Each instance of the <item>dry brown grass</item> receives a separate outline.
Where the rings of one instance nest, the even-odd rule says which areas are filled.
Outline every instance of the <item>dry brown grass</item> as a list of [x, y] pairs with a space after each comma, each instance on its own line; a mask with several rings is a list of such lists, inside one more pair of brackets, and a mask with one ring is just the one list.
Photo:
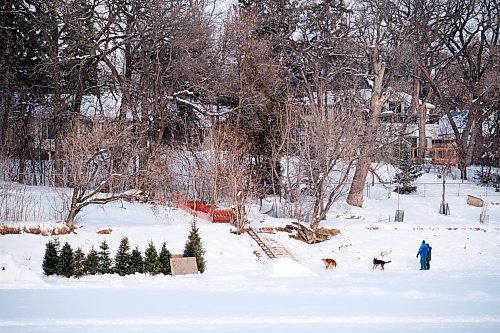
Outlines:
[[74, 232], [74, 229], [63, 226], [55, 227], [51, 229], [44, 229], [39, 226], [31, 227], [23, 226], [25, 227], [12, 227], [5, 224], [1, 224], [0, 227], [0, 235], [13, 234], [18, 234], [25, 233], [46, 236], [59, 235], [64, 234], [68, 234]]
[[327, 228], [321, 227], [319, 228], [318, 229], [318, 233], [322, 234], [326, 234], [331, 236], [335, 236], [340, 233], [340, 230], [333, 228]]
[[113, 230], [111, 229], [102, 229], [100, 230], [99, 230], [95, 233], [100, 234], [111, 234]]
[[22, 230], [20, 227], [11, 227], [7, 225], [3, 224], [1, 225], [0, 226], [0, 234], [4, 235], [7, 234], [19, 234], [23, 231]]

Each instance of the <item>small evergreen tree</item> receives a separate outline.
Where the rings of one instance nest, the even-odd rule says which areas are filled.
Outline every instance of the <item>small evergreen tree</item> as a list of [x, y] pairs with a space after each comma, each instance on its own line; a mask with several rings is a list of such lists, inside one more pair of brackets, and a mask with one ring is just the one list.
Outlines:
[[60, 275], [61, 275], [68, 278], [72, 276], [74, 272], [74, 258], [73, 251], [70, 245], [66, 242], [65, 242], [62, 248], [61, 253], [59, 257], [58, 265], [59, 269], [58, 270]]
[[143, 272], [143, 258], [141, 253], [138, 248], [137, 246], [136, 248], [132, 250], [131, 254], [130, 263], [130, 274], [141, 273]]
[[100, 246], [100, 249], [97, 255], [97, 270], [98, 274], [109, 274], [113, 273], [112, 264], [111, 254], [109, 250], [109, 246], [104, 239]]
[[165, 241], [162, 246], [161, 250], [159, 254], [159, 260], [161, 268], [161, 272], [165, 275], [171, 275], [171, 271], [170, 260], [171, 254], [168, 250], [166, 246], [166, 245]]
[[120, 276], [124, 276], [130, 273], [130, 257], [131, 259], [129, 242], [127, 237], [122, 237], [121, 241], [116, 254], [115, 259], [115, 264], [114, 268], [115, 272], [119, 274]]
[[144, 261], [143, 272], [146, 273], [153, 275], [159, 274], [161, 271], [161, 267], [158, 256], [156, 248], [154, 246], [153, 242], [151, 241], [145, 251], [144, 257]]
[[98, 254], [96, 250], [92, 247], [92, 248], [87, 255], [84, 262], [84, 274], [87, 275], [96, 275], [98, 272]]
[[[58, 237], [55, 237], [53, 240], [54, 247], [56, 251], [58, 260], [59, 262], [59, 258], [61, 251], [60, 243]], [[57, 264], [56, 269], [56, 275], [61, 275], [61, 272], [59, 271], [60, 267], [59, 264]]]
[[52, 240], [49, 240], [46, 245], [46, 247], [42, 266], [44, 274], [48, 276], [52, 275], [57, 274], [58, 270], [58, 255], [57, 251], [56, 246]]
[[75, 278], [79, 278], [83, 276], [85, 273], [85, 269], [84, 265], [85, 259], [85, 255], [81, 248], [79, 246], [76, 251], [74, 253], [73, 259], [73, 264], [74, 270], [73, 274]]
[[199, 232], [195, 222], [193, 222], [186, 244], [185, 243], [184, 257], [196, 257], [197, 265], [199, 273], [203, 273], [205, 269], [205, 263], [204, 256], [205, 252]]
[[401, 155], [400, 164], [399, 169], [400, 167], [401, 172], [397, 173], [395, 177], [394, 181], [399, 184], [394, 191], [402, 194], [408, 194], [416, 191], [417, 187], [412, 185], [414, 181], [422, 175], [422, 174], [418, 167], [411, 163], [411, 156], [409, 151], [403, 151]]

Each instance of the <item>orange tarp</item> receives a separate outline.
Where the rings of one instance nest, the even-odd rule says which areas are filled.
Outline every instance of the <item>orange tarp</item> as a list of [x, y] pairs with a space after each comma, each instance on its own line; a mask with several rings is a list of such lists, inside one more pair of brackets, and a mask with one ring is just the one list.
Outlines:
[[232, 220], [233, 213], [231, 209], [219, 209], [214, 206], [205, 204], [199, 201], [186, 199], [184, 198], [179, 198], [177, 206], [182, 209], [191, 213], [196, 216], [214, 223], [228, 223]]

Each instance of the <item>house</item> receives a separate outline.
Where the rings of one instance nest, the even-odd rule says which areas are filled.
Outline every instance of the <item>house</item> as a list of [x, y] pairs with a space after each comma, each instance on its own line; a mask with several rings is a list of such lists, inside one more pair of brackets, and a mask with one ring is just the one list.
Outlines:
[[[419, 130], [417, 116], [415, 112], [411, 109], [411, 104], [412, 96], [406, 93], [389, 89], [390, 96], [387, 102], [383, 105], [383, 109], [381, 115], [381, 121], [383, 128], [388, 135], [400, 133], [403, 130], [405, 140], [411, 148], [412, 156], [412, 160], [415, 161], [417, 157], [419, 149]], [[440, 116], [435, 105], [429, 103], [425, 104], [426, 113], [425, 136], [424, 160], [436, 164], [456, 164], [457, 160], [457, 156], [453, 141], [442, 133], [442, 128], [440, 128]], [[423, 102], [419, 101], [420, 105]]]
[[[381, 121], [385, 126], [398, 131], [404, 130], [405, 139], [411, 143], [412, 148], [418, 148], [419, 131], [417, 117], [416, 113], [411, 108], [411, 102], [412, 96], [404, 92], [390, 91], [390, 96], [388, 100], [384, 105], [381, 115]], [[438, 131], [438, 124], [439, 118], [436, 114], [436, 106], [430, 103], [426, 103], [425, 107], [426, 111], [426, 121], [425, 130], [426, 148], [433, 148], [433, 139], [437, 137]], [[419, 101], [420, 105], [423, 101]]]

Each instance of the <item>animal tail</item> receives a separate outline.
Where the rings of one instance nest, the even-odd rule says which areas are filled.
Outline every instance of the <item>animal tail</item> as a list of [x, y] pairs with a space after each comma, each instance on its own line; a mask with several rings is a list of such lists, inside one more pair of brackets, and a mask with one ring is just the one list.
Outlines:
[[384, 263], [389, 263], [393, 261], [388, 261]]

